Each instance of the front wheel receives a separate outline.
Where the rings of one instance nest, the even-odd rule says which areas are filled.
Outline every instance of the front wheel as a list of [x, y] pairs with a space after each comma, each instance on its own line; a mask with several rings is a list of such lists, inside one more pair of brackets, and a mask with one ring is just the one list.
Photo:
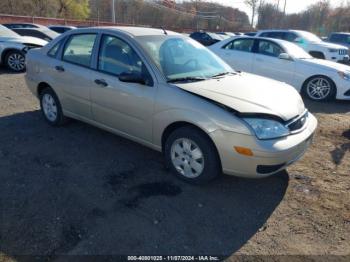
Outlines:
[[25, 61], [25, 57], [24, 53], [18, 50], [13, 50], [15, 51], [10, 51], [5, 57], [5, 62], [8, 68], [13, 71], [18, 72], [23, 72], [26, 68]]
[[174, 175], [181, 179], [193, 184], [203, 184], [208, 182], [219, 176], [221, 173], [221, 166], [219, 157], [216, 149], [213, 143], [208, 136], [195, 128], [191, 127], [183, 127], [172, 132], [166, 141], [164, 149], [165, 159], [167, 165], [171, 170]]
[[303, 87], [303, 93], [310, 99], [316, 101], [326, 101], [334, 99], [336, 94], [336, 87], [333, 81], [327, 77], [321, 76], [317, 76], [311, 78], [306, 81]]

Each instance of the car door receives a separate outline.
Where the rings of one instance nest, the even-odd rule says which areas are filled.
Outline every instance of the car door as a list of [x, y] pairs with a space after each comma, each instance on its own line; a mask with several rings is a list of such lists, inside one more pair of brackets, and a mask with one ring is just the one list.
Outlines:
[[253, 50], [255, 39], [251, 38], [240, 38], [231, 41], [225, 45], [219, 50], [220, 56], [223, 60], [227, 62], [232, 68], [238, 71], [252, 72], [252, 68], [254, 55]]
[[285, 53], [285, 50], [279, 45], [275, 42], [259, 39], [256, 47], [255, 54], [253, 64], [253, 73], [259, 75], [267, 77], [290, 84], [294, 83], [293, 82], [295, 69], [295, 62], [292, 60], [280, 59], [279, 56], [280, 54]]
[[[95, 79], [95, 83], [91, 91], [92, 111], [94, 119], [99, 123], [131, 137], [150, 142], [152, 138], [152, 125], [154, 102], [156, 92], [156, 88], [149, 70], [143, 60], [131, 45], [126, 41], [116, 36], [104, 34], [101, 38], [99, 46], [100, 46], [97, 61], [97, 70], [94, 74]], [[146, 83], [136, 83], [120, 81], [118, 77], [122, 74], [138, 74]]]
[[92, 73], [95, 71], [91, 68], [92, 56], [92, 52], [98, 35], [94, 33], [80, 33], [69, 36], [63, 47], [60, 55], [60, 59], [53, 59], [50, 63], [50, 68], [47, 69], [52, 82], [53, 87], [59, 92], [61, 102], [64, 110], [78, 117], [92, 120], [90, 95], [91, 89], [94, 84]]

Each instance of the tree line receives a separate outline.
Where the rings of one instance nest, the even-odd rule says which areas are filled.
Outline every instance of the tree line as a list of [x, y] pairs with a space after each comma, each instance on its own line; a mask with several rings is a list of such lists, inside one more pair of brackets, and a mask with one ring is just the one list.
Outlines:
[[[129, 24], [182, 29], [202, 29], [216, 31], [231, 31], [245, 29], [250, 29], [249, 20], [247, 14], [241, 11], [236, 8], [226, 7], [219, 4], [198, 0], [190, 0], [177, 3], [172, 9], [165, 5], [165, 0], [115, 0], [116, 22]], [[104, 21], [112, 21], [112, 0], [0, 0], [0, 13], [7, 14], [49, 17], [73, 19], [90, 19]]]
[[305, 11], [294, 14], [285, 14], [281, 9], [270, 3], [265, 3], [262, 1], [258, 8], [258, 21], [256, 27], [260, 29], [281, 28], [298, 29], [310, 31], [322, 36], [327, 35], [329, 32], [340, 31], [350, 32], [350, 2], [337, 7], [332, 7], [329, 0], [323, 0], [310, 5]]

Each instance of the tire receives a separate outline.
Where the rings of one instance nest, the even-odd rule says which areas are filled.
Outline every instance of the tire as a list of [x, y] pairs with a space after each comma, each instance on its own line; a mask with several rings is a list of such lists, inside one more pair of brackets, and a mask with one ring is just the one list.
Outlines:
[[52, 126], [61, 126], [67, 123], [67, 119], [63, 114], [62, 108], [59, 100], [57, 96], [53, 90], [49, 87], [47, 87], [41, 91], [39, 97], [40, 101], [41, 111], [47, 123], [48, 123]]
[[309, 99], [315, 101], [329, 101], [335, 99], [336, 93], [336, 86], [333, 81], [329, 78], [325, 76], [316, 76], [309, 78], [304, 84], [302, 90], [303, 90], [303, 94]]
[[218, 177], [222, 172], [221, 163], [215, 146], [208, 136], [204, 133], [193, 127], [183, 127], [178, 129], [177, 129], [171, 133], [165, 142], [164, 151], [164, 155], [167, 167], [169, 167], [172, 173], [177, 177], [191, 184], [204, 184]]
[[4, 60], [7, 67], [11, 70], [15, 72], [21, 72], [25, 71], [26, 67], [25, 62], [25, 54], [22, 52], [18, 50], [12, 50], [7, 53]]
[[314, 51], [310, 51], [309, 54], [313, 57], [315, 58], [324, 60], [325, 59], [325, 55], [321, 52]]

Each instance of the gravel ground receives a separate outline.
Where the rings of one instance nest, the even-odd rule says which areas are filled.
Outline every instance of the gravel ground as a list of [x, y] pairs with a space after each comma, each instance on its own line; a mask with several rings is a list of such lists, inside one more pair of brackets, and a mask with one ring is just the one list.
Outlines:
[[45, 256], [49, 259], [55, 259], [62, 255], [126, 255], [165, 254], [179, 255], [194, 254], [223, 255], [230, 260], [235, 260], [234, 255], [350, 255], [350, 102], [316, 103], [307, 102], [307, 106], [317, 117], [320, 125], [313, 145], [302, 160], [287, 170], [270, 178], [259, 180], [250, 180], [224, 176], [210, 185], [199, 187], [188, 185], [172, 177], [164, 168], [161, 155], [140, 145], [77, 121], [73, 121], [63, 128], [51, 128], [44, 122], [38, 109], [38, 102], [25, 87], [23, 74], [12, 74], [0, 68], [0, 195], [1, 199], [0, 236], [0, 260], [21, 259], [23, 255]]

